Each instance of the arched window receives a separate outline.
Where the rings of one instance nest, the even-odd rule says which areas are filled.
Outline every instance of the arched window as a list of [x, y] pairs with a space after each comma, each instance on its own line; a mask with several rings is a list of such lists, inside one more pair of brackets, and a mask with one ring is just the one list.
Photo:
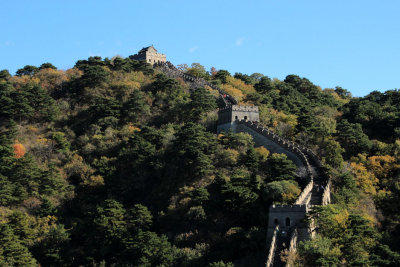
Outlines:
[[238, 120], [238, 116], [235, 116], [235, 120]]
[[289, 227], [290, 227], [290, 219], [288, 216], [286, 219], [286, 226]]
[[247, 120], [247, 116], [244, 116], [244, 120]]
[[279, 222], [277, 218], [274, 219], [274, 224], [277, 225], [279, 224]]

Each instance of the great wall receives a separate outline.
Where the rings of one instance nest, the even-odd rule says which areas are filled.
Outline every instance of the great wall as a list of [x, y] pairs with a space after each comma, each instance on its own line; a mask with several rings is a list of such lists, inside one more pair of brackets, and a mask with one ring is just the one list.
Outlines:
[[283, 153], [297, 165], [297, 176], [302, 180], [305, 185], [301, 193], [293, 205], [272, 205], [269, 209], [266, 243], [267, 249], [265, 267], [277, 266], [290, 266], [290, 264], [282, 261], [281, 255], [285, 250], [289, 253], [296, 250], [296, 246], [299, 241], [306, 240], [314, 237], [315, 231], [313, 223], [306, 220], [307, 213], [311, 210], [314, 205], [325, 205], [330, 203], [330, 192], [331, 184], [330, 179], [317, 156], [311, 149], [281, 137], [259, 123], [259, 117], [258, 108], [253, 106], [240, 106], [235, 98], [229, 95], [217, 86], [203, 79], [191, 76], [178, 69], [171, 63], [167, 61], [165, 62], [158, 62], [154, 64], [154, 68], [156, 68], [171, 78], [180, 78], [189, 83], [193, 89], [207, 86], [219, 92], [219, 98], [220, 108], [218, 114], [218, 132], [224, 131], [245, 132], [252, 136], [257, 146], [264, 146], [270, 151], [276, 153]]

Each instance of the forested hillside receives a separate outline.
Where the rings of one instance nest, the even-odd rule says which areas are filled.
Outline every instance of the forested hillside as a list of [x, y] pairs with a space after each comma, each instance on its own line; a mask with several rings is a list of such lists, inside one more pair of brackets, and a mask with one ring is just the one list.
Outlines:
[[[149, 64], [129, 58], [109, 58], [91, 57], [86, 60], [79, 60], [71, 70], [59, 70], [47, 62], [38, 67], [27, 65], [12, 75], [6, 70], [0, 71], [0, 266], [144, 266], [263, 266], [266, 256], [266, 232], [269, 205], [274, 204], [292, 204], [300, 193], [303, 185], [296, 175], [296, 166], [283, 154], [271, 153], [263, 147], [255, 147], [251, 136], [244, 133], [216, 133], [218, 92], [209, 87], [195, 89], [180, 79], [171, 79]], [[256, 73], [249, 75], [213, 69], [208, 72], [198, 62], [189, 66], [181, 64], [178, 68], [193, 76], [205, 79], [219, 86], [242, 103], [259, 106], [261, 122], [281, 136], [311, 148], [320, 158], [333, 180], [332, 204], [315, 208], [312, 214], [317, 228], [316, 238], [299, 244], [298, 252], [285, 259], [295, 266], [400, 266], [400, 91], [393, 90], [382, 93], [375, 91], [364, 97], [356, 98], [343, 88], [322, 89], [305, 78], [290, 74], [282, 81]]]

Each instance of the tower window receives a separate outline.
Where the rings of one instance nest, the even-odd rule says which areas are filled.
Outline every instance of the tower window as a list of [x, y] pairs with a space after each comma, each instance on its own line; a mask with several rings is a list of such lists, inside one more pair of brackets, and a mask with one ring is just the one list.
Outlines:
[[288, 216], [286, 219], [286, 226], [289, 227], [290, 227], [290, 219]]

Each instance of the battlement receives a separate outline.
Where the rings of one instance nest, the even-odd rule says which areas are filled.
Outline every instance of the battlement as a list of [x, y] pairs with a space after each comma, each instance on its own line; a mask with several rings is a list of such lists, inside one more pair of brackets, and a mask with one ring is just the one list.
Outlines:
[[218, 111], [223, 112], [240, 111], [257, 112], [259, 112], [259, 110], [257, 106], [239, 105], [233, 105], [221, 109]]
[[299, 204], [297, 205], [272, 205], [269, 212], [272, 213], [291, 212], [307, 212], [308, 210], [308, 205], [304, 204]]

